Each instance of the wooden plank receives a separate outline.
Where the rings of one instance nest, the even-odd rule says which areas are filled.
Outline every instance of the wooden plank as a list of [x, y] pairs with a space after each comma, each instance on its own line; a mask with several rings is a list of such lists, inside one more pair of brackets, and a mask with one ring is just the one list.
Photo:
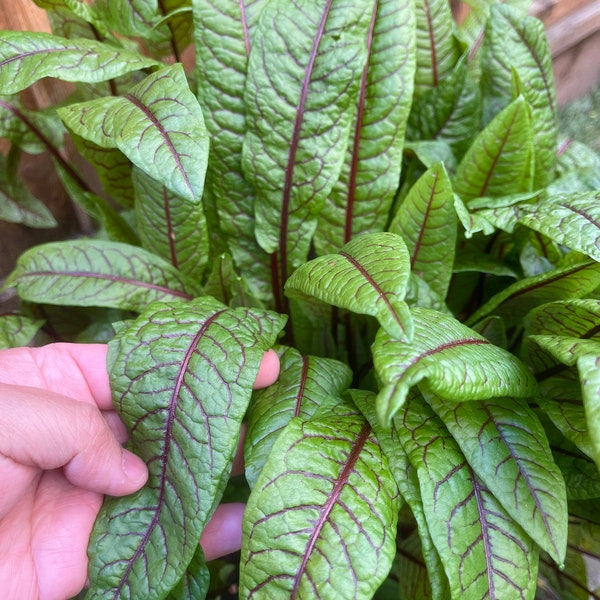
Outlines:
[[[574, 46], [578, 45], [581, 41], [593, 35], [595, 32], [600, 31], [600, 0], [594, 0], [587, 3], [569, 14], [564, 18], [546, 28], [546, 33], [553, 56], [557, 56]], [[594, 60], [598, 63], [598, 55]]]

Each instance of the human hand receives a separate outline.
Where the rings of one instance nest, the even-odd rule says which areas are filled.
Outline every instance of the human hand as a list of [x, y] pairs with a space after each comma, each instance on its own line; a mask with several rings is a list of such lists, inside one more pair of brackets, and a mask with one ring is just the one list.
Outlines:
[[[40, 348], [22, 348], [0, 351], [0, 598], [8, 600], [55, 600], [73, 597], [84, 587], [87, 573], [87, 547], [92, 527], [101, 506], [104, 493], [119, 496], [133, 493], [143, 486], [147, 478], [147, 468], [140, 459], [120, 446], [126, 440], [126, 431], [113, 409], [106, 366], [106, 345], [53, 344]], [[240, 546], [243, 505], [222, 505], [206, 528], [201, 543], [208, 560], [235, 550]], [[273, 351], [265, 355], [254, 387], [264, 387], [274, 382], [279, 373], [279, 360]]]

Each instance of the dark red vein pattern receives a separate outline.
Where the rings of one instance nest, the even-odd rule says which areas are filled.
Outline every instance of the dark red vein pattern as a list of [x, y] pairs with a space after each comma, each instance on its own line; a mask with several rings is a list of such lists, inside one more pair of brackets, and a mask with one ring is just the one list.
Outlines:
[[238, 442], [242, 417], [245, 413], [264, 348], [272, 344], [283, 323], [279, 317], [245, 309], [229, 310], [217, 301], [205, 298], [196, 302], [162, 305], [140, 319], [113, 343], [111, 379], [117, 410], [129, 429], [131, 448], [147, 462], [150, 474], [149, 483], [134, 498], [120, 499], [105, 507], [92, 548], [91, 565], [92, 597], [162, 597], [177, 583], [196, 550], [200, 533], [221, 493], [223, 479], [227, 477], [233, 454]]
[[245, 597], [281, 597], [298, 598], [369, 597], [377, 587], [394, 553], [395, 521], [397, 506], [397, 490], [382, 462], [383, 456], [372, 436], [369, 426], [359, 417], [336, 417], [325, 420], [302, 421], [295, 418], [278, 439], [270, 456], [278, 458], [267, 463], [268, 481], [262, 475], [249, 502], [248, 514], [253, 522], [247, 526], [242, 559], [244, 569], [241, 592]]

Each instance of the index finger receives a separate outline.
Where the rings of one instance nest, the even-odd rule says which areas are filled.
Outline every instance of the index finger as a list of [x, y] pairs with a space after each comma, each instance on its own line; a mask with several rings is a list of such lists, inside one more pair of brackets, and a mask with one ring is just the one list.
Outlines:
[[47, 390], [97, 405], [102, 410], [108, 410], [113, 408], [109, 381], [106, 364], [107, 346], [103, 344], [56, 343], [36, 348], [19, 348], [0, 350], [0, 383], [29, 386]]

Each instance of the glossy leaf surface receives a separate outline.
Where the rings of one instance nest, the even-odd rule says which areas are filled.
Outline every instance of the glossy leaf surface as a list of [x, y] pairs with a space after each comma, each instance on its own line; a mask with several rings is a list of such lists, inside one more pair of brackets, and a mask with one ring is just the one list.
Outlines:
[[182, 66], [175, 65], [164, 68], [149, 76], [123, 96], [93, 100], [85, 103], [73, 104], [59, 110], [60, 117], [74, 133], [103, 147], [118, 148], [138, 167], [162, 183], [175, 194], [192, 202], [199, 202], [202, 195], [208, 155], [208, 134], [205, 127], [201, 108], [189, 88]]
[[156, 300], [190, 299], [198, 289], [194, 283], [187, 279], [168, 263], [143, 249], [124, 244], [94, 240], [73, 240], [66, 242], [54, 242], [35, 247], [22, 254], [6, 286], [15, 287], [22, 300], [41, 303], [77, 306], [103, 306], [140, 311], [149, 303]]
[[202, 529], [219, 501], [238, 443], [241, 421], [246, 409], [263, 354], [275, 340], [285, 320], [272, 313], [228, 308], [213, 299], [205, 297], [190, 303], [154, 304], [135, 322], [123, 330], [109, 346], [109, 371], [116, 410], [130, 431], [130, 448], [147, 462], [150, 475], [145, 487], [130, 498], [114, 498], [107, 501], [97, 521], [90, 546], [90, 599], [104, 597], [161, 598], [178, 583], [195, 554]]
[[92, 40], [78, 39], [71, 40], [40, 32], [27, 32], [3, 31], [0, 41], [0, 83], [3, 94], [14, 94], [28, 87], [43, 77], [54, 77], [66, 81], [78, 81], [97, 82], [116, 77], [128, 72], [158, 66], [155, 61], [117, 47]]
[[44, 321], [39, 319], [32, 319], [16, 314], [4, 314], [0, 316], [0, 349], [11, 348], [28, 345], [39, 329], [43, 325]]
[[257, 192], [255, 207], [257, 239], [267, 253], [280, 252], [279, 280], [283, 286], [290, 272], [306, 259], [317, 216], [340, 173], [345, 156], [353, 113], [349, 108], [355, 104], [361, 74], [366, 62], [366, 41], [374, 0], [362, 0], [348, 4], [340, 4], [331, 0], [303, 0], [292, 4], [278, 0], [267, 4], [261, 13], [255, 40], [250, 51], [245, 97], [247, 129], [243, 152], [243, 172]]
[[[387, 462], [371, 433], [370, 426], [359, 416], [333, 416], [328, 419], [324, 416], [310, 421], [294, 418], [279, 436], [248, 501], [241, 559], [243, 572], [240, 583], [240, 594], [246, 598], [258, 594], [265, 597], [313, 598], [366, 598], [371, 596], [388, 573], [395, 550], [395, 527], [399, 505], [397, 487], [387, 467]], [[324, 446], [337, 450], [323, 455]]]
[[600, 359], [597, 354], [579, 357], [577, 364], [580, 374], [586, 418], [589, 430], [589, 434], [592, 444], [592, 449], [597, 467], [600, 469]]
[[244, 452], [245, 462], [245, 475], [252, 489], [277, 437], [281, 431], [293, 417], [300, 417], [307, 421], [316, 414], [342, 402], [341, 394], [350, 385], [352, 374], [347, 366], [343, 363], [329, 359], [302, 355], [294, 348], [284, 348], [280, 355], [281, 373], [277, 382], [266, 389], [255, 393], [249, 412]]
[[458, 401], [479, 400], [495, 397], [509, 396], [528, 397], [536, 391], [536, 382], [524, 364], [507, 351], [491, 344], [487, 339], [448, 315], [429, 309], [416, 307], [411, 310], [414, 324], [414, 337], [411, 344], [391, 338], [383, 329], [378, 333], [373, 348], [373, 358], [376, 371], [382, 386], [377, 398], [378, 414], [383, 423], [389, 423], [391, 419], [403, 405], [411, 387], [417, 384], [447, 400]]
[[359, 237], [345, 245], [337, 254], [325, 255], [312, 260], [304, 265], [293, 274], [286, 286], [286, 292], [290, 295], [301, 294], [314, 297], [324, 302], [362, 314], [375, 316], [391, 337], [409, 341], [412, 336], [412, 321], [408, 307], [404, 301], [409, 277], [409, 254], [401, 237], [391, 233], [378, 233]]
[[510, 516], [533, 539], [559, 563], [564, 560], [567, 538], [567, 509], [565, 485], [559, 470], [553, 460], [546, 435], [540, 423], [524, 401], [508, 398], [479, 402], [451, 404], [434, 397], [426, 398], [460, 447], [469, 464]]
[[414, 396], [401, 414], [399, 431], [403, 445], [418, 475], [428, 527], [441, 559], [450, 584], [452, 599], [478, 597], [496, 599], [512, 598], [533, 599], [535, 592], [535, 580], [537, 572], [537, 550], [531, 539], [509, 516], [490, 490], [473, 471], [456, 442], [429, 406], [421, 399]]

